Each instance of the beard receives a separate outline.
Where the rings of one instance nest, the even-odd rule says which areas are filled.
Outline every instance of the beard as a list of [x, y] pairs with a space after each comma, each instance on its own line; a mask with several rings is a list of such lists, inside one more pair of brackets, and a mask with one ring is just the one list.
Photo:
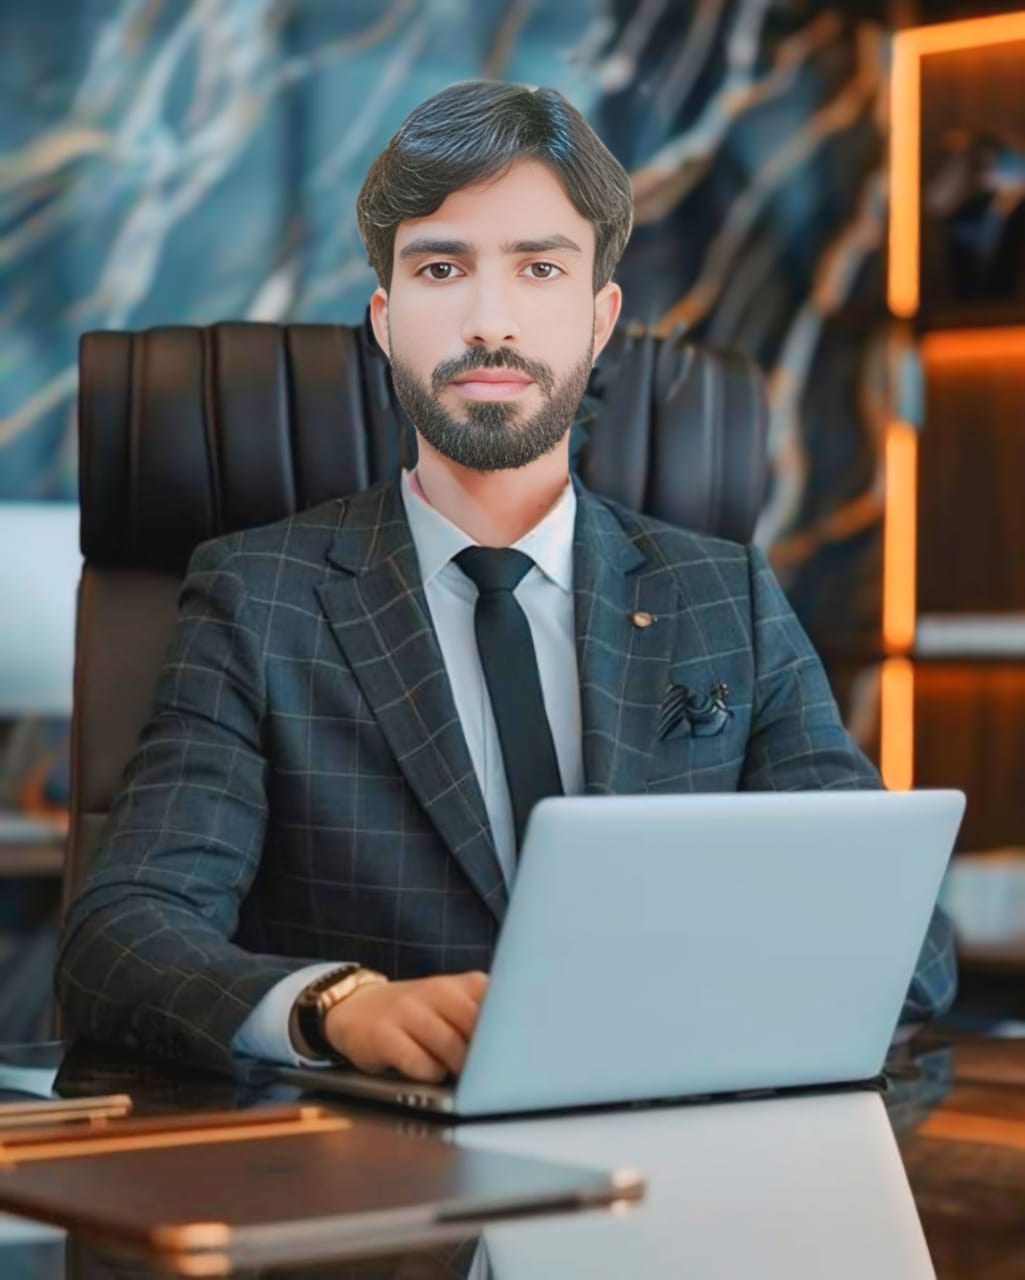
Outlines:
[[[522, 468], [556, 447], [570, 430], [589, 379], [593, 363], [593, 338], [583, 359], [559, 382], [545, 363], [528, 359], [508, 347], [492, 351], [472, 347], [462, 357], [440, 363], [434, 370], [429, 388], [411, 369], [393, 354], [391, 364], [393, 384], [398, 400], [420, 434], [438, 452], [459, 465], [481, 472]], [[523, 419], [521, 407], [510, 401], [468, 401], [463, 419], [450, 415], [439, 400], [442, 392], [457, 376], [482, 369], [508, 368], [529, 376], [542, 392], [543, 404], [532, 416]]]

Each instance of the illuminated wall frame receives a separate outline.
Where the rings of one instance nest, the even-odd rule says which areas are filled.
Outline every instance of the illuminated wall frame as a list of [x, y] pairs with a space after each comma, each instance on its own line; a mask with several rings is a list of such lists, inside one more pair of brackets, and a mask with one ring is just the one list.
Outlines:
[[[891, 88], [890, 133], [890, 209], [887, 293], [889, 309], [896, 318], [913, 320], [920, 306], [921, 252], [921, 61], [924, 56], [1025, 40], [1025, 12], [958, 21], [907, 30], [894, 37]], [[888, 426], [886, 445], [886, 496], [884, 537], [883, 642], [885, 653], [881, 681], [881, 768], [886, 784], [893, 789], [908, 789], [914, 780], [914, 670], [911, 658], [915, 636], [916, 600], [917, 436], [911, 424], [895, 419]], [[936, 333], [927, 339], [949, 358], [985, 359], [1025, 345], [1025, 330], [997, 329]]]
[[957, 51], [1025, 40], [1025, 12], [920, 27], [897, 34], [894, 39], [891, 86], [890, 141], [890, 214], [887, 294], [890, 310], [895, 316], [911, 319], [918, 313], [920, 284], [921, 188], [920, 158], [921, 154], [921, 59], [928, 54]]

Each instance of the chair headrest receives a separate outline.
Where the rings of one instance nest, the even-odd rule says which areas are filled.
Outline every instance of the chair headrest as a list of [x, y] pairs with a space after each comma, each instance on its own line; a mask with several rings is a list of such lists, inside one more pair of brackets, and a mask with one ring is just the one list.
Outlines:
[[[81, 339], [79, 407], [82, 555], [96, 567], [182, 571], [197, 544], [226, 532], [267, 523], [396, 475], [415, 460], [415, 435], [392, 390], [389, 365], [368, 326], [228, 322], [206, 327], [176, 326], [133, 332], [95, 331]], [[570, 441], [575, 468], [591, 490], [671, 523], [741, 541], [749, 541], [765, 494], [767, 414], [763, 380], [751, 361], [625, 326], [616, 331], [593, 373]]]

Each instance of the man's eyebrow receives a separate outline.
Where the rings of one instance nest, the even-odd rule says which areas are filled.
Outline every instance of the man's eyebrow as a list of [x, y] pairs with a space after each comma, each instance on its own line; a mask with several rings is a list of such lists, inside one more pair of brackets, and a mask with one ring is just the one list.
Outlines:
[[[471, 243], [461, 240], [418, 238], [405, 245], [398, 253], [400, 261], [428, 254], [471, 257], [476, 256], [477, 250]], [[555, 234], [550, 236], [504, 243], [500, 246], [502, 252], [509, 255], [517, 254], [540, 253], [559, 250], [582, 254], [583, 250], [574, 240], [562, 234]]]
[[473, 256], [477, 252], [470, 243], [465, 241], [424, 238], [420, 238], [410, 242], [399, 251], [400, 261], [425, 254], [436, 254], [458, 256]]
[[580, 246], [566, 235], [557, 234], [537, 239], [523, 240], [503, 244], [501, 248], [503, 253], [512, 254], [541, 253], [559, 249], [579, 254], [583, 252]]

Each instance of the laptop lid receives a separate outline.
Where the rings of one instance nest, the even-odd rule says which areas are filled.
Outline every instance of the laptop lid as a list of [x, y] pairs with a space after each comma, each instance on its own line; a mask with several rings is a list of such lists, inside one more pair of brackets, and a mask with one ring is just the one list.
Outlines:
[[964, 795], [954, 791], [895, 793], [868, 791], [738, 795], [577, 797], [545, 799], [531, 815], [509, 910], [496, 952], [488, 991], [455, 1097], [454, 1110], [465, 1116], [854, 1081], [878, 1075], [908, 988], [964, 809]]

